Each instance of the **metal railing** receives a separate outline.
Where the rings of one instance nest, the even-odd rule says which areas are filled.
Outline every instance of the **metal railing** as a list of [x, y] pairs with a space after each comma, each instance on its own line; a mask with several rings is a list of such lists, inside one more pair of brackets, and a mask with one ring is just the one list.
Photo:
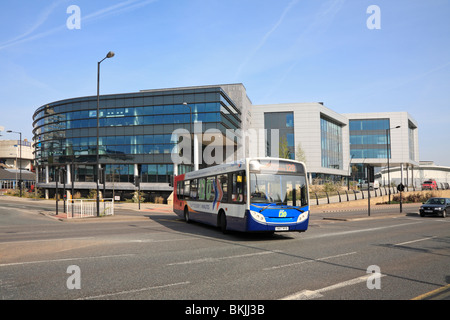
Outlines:
[[[66, 202], [66, 206], [67, 218], [80, 218], [93, 217], [97, 216], [96, 199], [71, 199]], [[110, 198], [100, 200], [100, 210], [99, 215], [101, 216], [114, 215], [114, 199]]]
[[[315, 199], [314, 203], [317, 205], [322, 204], [327, 204], [344, 202], [348, 202], [356, 200], [367, 199], [368, 197], [368, 193], [367, 189], [363, 190], [357, 190], [359, 191], [352, 190], [341, 192], [337, 191], [334, 193], [330, 193], [325, 191], [319, 192], [311, 192], [310, 197]], [[379, 189], [370, 190], [371, 197], [376, 197], [390, 194], [389, 193], [389, 188], [391, 196], [398, 193], [397, 188], [380, 187]]]

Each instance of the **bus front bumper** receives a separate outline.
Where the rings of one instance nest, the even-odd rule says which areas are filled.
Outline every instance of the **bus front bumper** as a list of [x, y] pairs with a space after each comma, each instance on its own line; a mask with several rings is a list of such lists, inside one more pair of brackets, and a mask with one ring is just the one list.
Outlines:
[[288, 232], [295, 231], [302, 232], [308, 230], [309, 218], [309, 211], [306, 211], [298, 217], [297, 221], [293, 222], [262, 221], [264, 218], [257, 219], [253, 213], [252, 215], [248, 209], [245, 216], [247, 228], [246, 227], [247, 231], [252, 232]]

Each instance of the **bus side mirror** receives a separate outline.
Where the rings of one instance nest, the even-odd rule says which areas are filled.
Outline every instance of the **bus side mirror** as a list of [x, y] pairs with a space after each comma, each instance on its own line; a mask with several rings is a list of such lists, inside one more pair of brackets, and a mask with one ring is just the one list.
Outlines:
[[172, 187], [173, 187], [174, 177], [175, 176], [171, 175], [169, 177], [169, 186]]

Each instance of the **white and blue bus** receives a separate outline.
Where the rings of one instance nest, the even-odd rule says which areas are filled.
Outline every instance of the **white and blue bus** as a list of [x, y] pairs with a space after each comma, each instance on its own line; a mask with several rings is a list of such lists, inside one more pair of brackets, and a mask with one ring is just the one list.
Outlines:
[[293, 160], [274, 158], [249, 158], [244, 160], [215, 166], [179, 175], [174, 178], [174, 186], [173, 209], [176, 214], [188, 221], [196, 221], [220, 227], [224, 233], [229, 230], [248, 232], [279, 232], [294, 231], [303, 232], [307, 230], [309, 221], [309, 197], [307, 175], [305, 164]]

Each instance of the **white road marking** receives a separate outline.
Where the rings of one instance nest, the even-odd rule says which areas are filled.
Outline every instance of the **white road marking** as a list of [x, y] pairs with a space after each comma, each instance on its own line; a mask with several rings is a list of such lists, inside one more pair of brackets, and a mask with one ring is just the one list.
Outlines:
[[412, 243], [428, 240], [435, 238], [437, 237], [435, 236], [431, 237], [428, 237], [415, 240], [405, 242], [396, 244], [393, 245], [395, 246], [400, 246]]
[[[280, 300], [306, 300], [318, 298], [323, 297], [323, 293], [337, 289], [353, 285], [367, 281], [369, 277], [373, 276], [373, 274], [367, 274], [369, 275], [362, 276], [357, 278], [342, 282], [326, 287], [316, 290], [304, 290], [285, 297]], [[380, 277], [386, 276], [381, 274]]]
[[271, 254], [276, 253], [281, 251], [265, 251], [267, 252], [262, 252], [247, 254], [238, 255], [214, 258], [205, 258], [180, 262], [172, 263], [168, 264], [169, 266], [176, 265], [194, 264], [199, 263], [211, 262], [215, 262], [224, 260], [228, 259], [243, 258], [262, 255]]
[[315, 262], [328, 260], [331, 259], [346, 256], [358, 253], [356, 252], [349, 252], [351, 253], [346, 253], [332, 256], [315, 259], [308, 260], [294, 263], [276, 266], [266, 268], [262, 269], [266, 271], [269, 270], [273, 270], [282, 268], [286, 267], [290, 267], [302, 264]]
[[109, 255], [101, 256], [81, 257], [77, 257], [60, 259], [48, 260], [31, 261], [25, 262], [18, 262], [12, 263], [0, 264], [0, 267], [2, 267], [20, 265], [34, 264], [45, 263], [60, 262], [64, 261], [85, 260], [95, 259], [112, 258], [113, 258], [133, 256], [136, 254], [123, 254], [119, 255]]
[[20, 243], [33, 242], [33, 243], [37, 242], [60, 241], [65, 240], [63, 241], [82, 240], [88, 240], [95, 239], [95, 237], [75, 237], [71, 238], [58, 238], [44, 239], [28, 240], [6, 241], [0, 242], [0, 245]]
[[355, 230], [338, 232], [329, 233], [314, 235], [309, 237], [305, 237], [305, 241], [307, 239], [313, 239], [329, 237], [335, 236], [346, 235], [354, 234], [359, 233], [375, 231], [379, 231], [381, 230], [393, 228], [422, 223], [422, 221], [417, 222], [407, 223], [402, 224], [379, 227], [363, 229], [359, 229]]
[[76, 299], [78, 300], [99, 299], [111, 296], [113, 296], [125, 294], [136, 293], [146, 291], [171, 287], [176, 286], [189, 284], [191, 282], [188, 281], [184, 282], [170, 284], [158, 286], [150, 287], [143, 288], [130, 290], [113, 293], [105, 294], [102, 295], [90, 296]]
[[163, 239], [159, 240], [153, 239], [140, 239], [130, 240], [126, 242], [135, 243], [155, 243], [166, 242], [183, 241], [200, 240], [197, 238], [179, 238], [175, 239]]

